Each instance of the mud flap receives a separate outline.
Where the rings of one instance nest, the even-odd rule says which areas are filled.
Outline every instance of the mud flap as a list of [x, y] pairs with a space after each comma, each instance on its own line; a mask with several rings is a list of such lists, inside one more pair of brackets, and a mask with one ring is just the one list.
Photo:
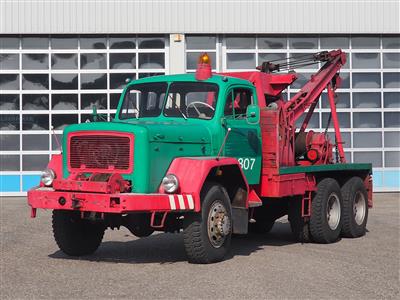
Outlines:
[[247, 234], [248, 232], [248, 209], [241, 207], [232, 207], [232, 219], [233, 219], [232, 223], [233, 233], [236, 234]]

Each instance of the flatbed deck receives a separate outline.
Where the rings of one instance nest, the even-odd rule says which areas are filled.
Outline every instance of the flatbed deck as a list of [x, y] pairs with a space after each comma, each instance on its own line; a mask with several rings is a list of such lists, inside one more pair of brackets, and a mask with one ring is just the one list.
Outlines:
[[303, 166], [285, 167], [281, 167], [279, 170], [279, 174], [281, 175], [301, 173], [328, 172], [329, 171], [354, 171], [363, 170], [371, 172], [372, 170], [372, 164], [368, 163], [346, 163], [342, 164], [318, 165]]

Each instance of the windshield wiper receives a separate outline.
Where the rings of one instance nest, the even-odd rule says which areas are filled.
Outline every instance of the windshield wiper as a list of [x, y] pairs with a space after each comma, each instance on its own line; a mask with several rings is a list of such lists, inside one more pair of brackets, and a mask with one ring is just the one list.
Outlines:
[[170, 98], [175, 107], [180, 113], [185, 120], [187, 120], [187, 116], [183, 113], [176, 103], [177, 102], [174, 102], [172, 96], [171, 98], [171, 93], [168, 97]]
[[181, 114], [184, 119], [187, 120], [187, 117], [186, 116], [176, 104], [175, 102], [175, 106]]

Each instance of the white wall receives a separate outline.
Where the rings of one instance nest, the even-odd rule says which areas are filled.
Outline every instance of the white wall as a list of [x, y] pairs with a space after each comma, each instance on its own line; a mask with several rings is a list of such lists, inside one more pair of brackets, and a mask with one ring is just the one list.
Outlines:
[[339, 33], [365, 34], [374, 33], [386, 34], [399, 32], [399, 0], [393, 0], [276, 0], [263, 1], [257, 0], [130, 0], [81, 0], [0, 0], [0, 34], [33, 34], [44, 33], [55, 34], [78, 33], [221, 33]]

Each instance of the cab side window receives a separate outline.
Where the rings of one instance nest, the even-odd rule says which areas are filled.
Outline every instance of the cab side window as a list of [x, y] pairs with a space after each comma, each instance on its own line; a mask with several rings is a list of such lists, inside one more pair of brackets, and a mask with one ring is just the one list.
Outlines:
[[245, 118], [246, 114], [247, 106], [253, 103], [253, 95], [251, 90], [243, 88], [237, 88], [230, 91], [227, 97], [225, 105], [224, 112], [225, 116], [232, 116], [235, 118]]

